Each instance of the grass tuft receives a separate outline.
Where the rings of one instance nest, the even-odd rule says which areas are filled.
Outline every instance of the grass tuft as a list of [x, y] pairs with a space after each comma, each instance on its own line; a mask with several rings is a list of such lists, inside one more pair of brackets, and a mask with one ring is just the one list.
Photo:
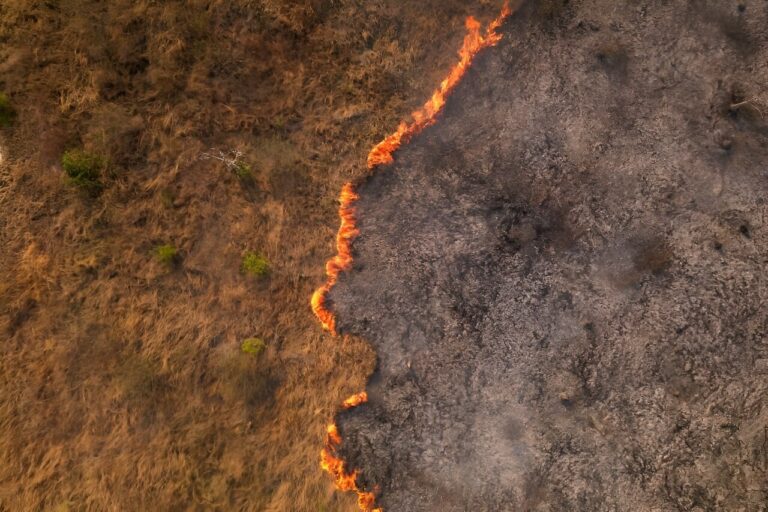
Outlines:
[[178, 250], [172, 245], [168, 244], [164, 244], [156, 247], [154, 251], [156, 259], [162, 264], [168, 266], [173, 266], [178, 260]]
[[13, 122], [16, 116], [16, 111], [12, 106], [9, 99], [6, 94], [0, 92], [0, 127], [6, 127], [10, 126]]
[[87, 152], [81, 149], [75, 149], [65, 152], [62, 156], [61, 163], [69, 183], [78, 187], [91, 191], [95, 191], [101, 189], [100, 177], [104, 166], [104, 162], [102, 158], [96, 155]]
[[259, 277], [267, 275], [269, 273], [270, 267], [269, 261], [263, 256], [257, 253], [247, 250], [243, 257], [241, 268], [244, 273], [253, 277]]
[[244, 162], [237, 162], [231, 167], [232, 171], [240, 180], [245, 181], [252, 181], [254, 176], [251, 166]]
[[244, 340], [241, 345], [241, 352], [252, 355], [257, 356], [264, 351], [266, 347], [266, 343], [261, 339], [256, 337], [252, 337]]

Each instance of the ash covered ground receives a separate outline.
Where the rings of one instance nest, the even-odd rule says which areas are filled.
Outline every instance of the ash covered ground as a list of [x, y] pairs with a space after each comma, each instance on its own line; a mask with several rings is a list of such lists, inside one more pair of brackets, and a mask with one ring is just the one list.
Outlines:
[[527, 3], [503, 26], [504, 41], [480, 55], [436, 124], [421, 134], [361, 186], [357, 214], [361, 234], [354, 242], [355, 262], [330, 295], [342, 332], [363, 336], [378, 352], [378, 368], [368, 385], [370, 402], [337, 418], [344, 440], [341, 451], [369, 490], [377, 488], [384, 511], [765, 511], [768, 503], [768, 230], [766, 225], [768, 177], [768, 45], [768, 3], [761, 1], [572, 1]]

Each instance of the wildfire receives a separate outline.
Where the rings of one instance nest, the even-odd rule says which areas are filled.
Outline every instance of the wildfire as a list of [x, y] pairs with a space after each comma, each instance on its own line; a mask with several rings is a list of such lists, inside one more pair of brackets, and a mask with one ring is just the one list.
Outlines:
[[352, 265], [351, 241], [359, 233], [355, 226], [355, 209], [353, 205], [358, 198], [351, 183], [346, 183], [342, 188], [339, 200], [340, 205], [339, 212], [341, 223], [336, 239], [337, 254], [326, 263], [326, 270], [327, 280], [325, 284], [314, 292], [311, 299], [312, 309], [324, 328], [335, 335], [335, 316], [325, 305], [326, 295], [336, 283], [340, 272], [348, 269]]
[[363, 403], [367, 402], [368, 399], [367, 392], [363, 391], [350, 397], [343, 402], [343, 408], [348, 409], [356, 407]]
[[[468, 70], [475, 56], [484, 49], [496, 45], [502, 38], [498, 30], [506, 18], [512, 13], [512, 9], [506, 0], [499, 16], [491, 22], [483, 34], [479, 21], [470, 16], [466, 21], [467, 34], [459, 53], [459, 60], [422, 108], [411, 114], [411, 122], [401, 122], [396, 131], [377, 144], [368, 154], [367, 163], [369, 169], [394, 162], [393, 153], [427, 127], [435, 123], [447, 100]], [[352, 240], [360, 233], [356, 227], [355, 206], [358, 197], [351, 183], [346, 183], [342, 188], [339, 200], [339, 213], [341, 224], [336, 237], [337, 254], [326, 263], [327, 282], [314, 292], [311, 299], [312, 310], [326, 330], [336, 336], [336, 318], [326, 305], [327, 294], [336, 283], [341, 272], [349, 269], [353, 261], [351, 246]], [[383, 512], [380, 508], [374, 509], [375, 497], [374, 493], [361, 491], [356, 485], [358, 470], [349, 471], [344, 462], [335, 455], [342, 441], [337, 426], [332, 423], [327, 428], [326, 446], [321, 452], [321, 467], [334, 477], [338, 490], [357, 492], [359, 508], [367, 512]], [[367, 402], [367, 393], [363, 391], [345, 400], [342, 405], [346, 410]]]
[[[502, 37], [497, 31], [505, 19], [513, 12], [507, 0], [499, 16], [489, 24], [484, 35], [480, 24], [473, 16], [466, 20], [467, 33], [459, 53], [459, 60], [422, 108], [411, 114], [412, 123], [402, 122], [395, 131], [375, 146], [368, 155], [367, 162], [369, 169], [393, 162], [393, 154], [399, 147], [425, 128], [435, 123], [438, 115], [442, 110], [448, 97], [458, 84], [469, 68], [475, 56], [481, 51], [498, 43]], [[354, 190], [352, 183], [346, 183], [342, 188], [339, 200], [339, 215], [342, 221], [336, 238], [337, 254], [326, 263], [327, 282], [313, 293], [311, 301], [312, 309], [324, 328], [335, 335], [336, 331], [335, 315], [326, 307], [326, 297], [330, 290], [337, 282], [340, 272], [349, 269], [352, 263], [351, 242], [359, 233], [356, 227], [354, 204], [359, 197]]]
[[[357, 487], [358, 470], [348, 470], [344, 461], [336, 455], [337, 449], [342, 444], [342, 439], [335, 423], [331, 423], [326, 429], [326, 446], [320, 453], [322, 469], [333, 476], [336, 486], [339, 490], [356, 492], [358, 497], [358, 504], [360, 509], [366, 512], [383, 512], [381, 508], [373, 508], [375, 503], [375, 493], [363, 491]], [[343, 407], [347, 409], [355, 407], [367, 401], [367, 393], [363, 391], [350, 397], [343, 402]]]
[[405, 122], [401, 122], [396, 131], [388, 136], [373, 148], [369, 154], [367, 161], [368, 167], [372, 169], [377, 166], [393, 162], [393, 153], [413, 136], [436, 122], [436, 118], [445, 105], [447, 98], [459, 83], [469, 68], [476, 54], [482, 50], [498, 43], [502, 37], [497, 30], [512, 11], [509, 3], [505, 2], [500, 15], [489, 25], [485, 35], [481, 34], [481, 25], [476, 19], [470, 16], [466, 21], [467, 34], [459, 53], [460, 59], [440, 85], [423, 107], [412, 114], [413, 122], [409, 124]]

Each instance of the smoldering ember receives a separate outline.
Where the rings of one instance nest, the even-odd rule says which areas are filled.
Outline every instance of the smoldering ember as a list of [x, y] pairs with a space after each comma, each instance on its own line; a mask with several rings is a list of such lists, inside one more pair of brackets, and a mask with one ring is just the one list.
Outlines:
[[768, 187], [768, 47], [766, 2], [577, 0], [557, 4], [557, 16], [542, 15], [553, 2], [527, 2], [500, 26], [501, 41], [480, 51], [435, 122], [397, 150], [392, 163], [378, 166], [369, 178], [355, 185], [353, 258], [325, 299], [341, 335], [358, 335], [373, 344], [378, 360], [365, 397], [335, 419], [335, 449], [362, 493], [371, 493], [384, 511], [763, 511], [768, 501], [768, 232], [766, 226]]

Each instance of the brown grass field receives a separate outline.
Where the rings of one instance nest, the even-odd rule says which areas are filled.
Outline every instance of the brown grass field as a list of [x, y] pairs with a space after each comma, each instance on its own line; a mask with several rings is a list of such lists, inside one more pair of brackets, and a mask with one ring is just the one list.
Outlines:
[[[325, 428], [343, 398], [363, 388], [376, 358], [364, 341], [335, 339], [323, 333], [307, 305], [312, 290], [323, 282], [323, 263], [334, 251], [337, 194], [343, 182], [365, 175], [367, 150], [424, 101], [454, 61], [469, 13], [485, 21], [496, 15], [501, 3], [494, 0], [247, 0], [169, 1], [135, 0], [1, 0], [0, 5], [0, 88], [17, 114], [10, 126], [0, 128], [0, 493], [0, 511], [159, 510], [354, 511], [354, 497], [337, 494], [317, 463]], [[60, 159], [65, 151], [81, 148], [100, 159], [98, 190], [80, 188], [65, 179]], [[247, 250], [270, 261], [267, 275], [249, 275], [241, 266]], [[241, 151], [239, 169], [201, 155]], [[260, 354], [244, 353], [240, 343], [251, 336], [264, 340], [267, 348]], [[155, 252], [162, 245], [172, 246], [177, 255], [162, 261]]]

